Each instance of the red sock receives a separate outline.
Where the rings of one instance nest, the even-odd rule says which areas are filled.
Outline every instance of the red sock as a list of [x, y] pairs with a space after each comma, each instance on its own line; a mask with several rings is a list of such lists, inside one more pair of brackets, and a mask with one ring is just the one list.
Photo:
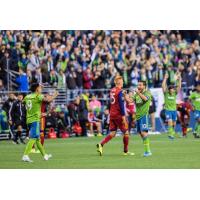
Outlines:
[[106, 143], [110, 141], [115, 135], [112, 135], [111, 134], [107, 135], [102, 141], [101, 144], [102, 146]]
[[124, 148], [124, 152], [127, 153], [128, 151], [129, 135], [125, 134], [123, 137]]
[[40, 136], [41, 143], [44, 147], [44, 135], [43, 132]]
[[187, 127], [182, 127], [183, 136], [186, 136], [187, 132]]

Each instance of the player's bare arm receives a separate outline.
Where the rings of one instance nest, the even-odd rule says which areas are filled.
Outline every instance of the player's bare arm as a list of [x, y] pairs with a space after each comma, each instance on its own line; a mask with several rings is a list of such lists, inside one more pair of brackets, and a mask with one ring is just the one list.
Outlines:
[[166, 83], [168, 78], [169, 78], [169, 75], [167, 74], [165, 74], [162, 84], [163, 93], [164, 92], [166, 92], [167, 88], [167, 87]]
[[53, 95], [51, 96], [44, 97], [43, 101], [50, 102], [52, 102], [58, 95], [59, 94], [58, 91], [55, 91]]
[[178, 93], [181, 89], [181, 86], [182, 80], [180, 72], [177, 72], [176, 76], [178, 81], [177, 91]]
[[148, 97], [147, 97], [141, 93], [137, 88], [135, 91], [139, 96], [140, 96], [143, 101], [147, 101], [148, 99]]

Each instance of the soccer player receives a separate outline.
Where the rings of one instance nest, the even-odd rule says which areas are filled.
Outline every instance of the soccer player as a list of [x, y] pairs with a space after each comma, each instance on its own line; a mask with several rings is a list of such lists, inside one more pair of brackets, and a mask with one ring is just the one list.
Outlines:
[[98, 151], [101, 157], [103, 153], [103, 146], [108, 142], [114, 137], [115, 137], [117, 129], [119, 128], [123, 133], [124, 153], [124, 155], [133, 155], [135, 154], [128, 151], [129, 136], [128, 127], [128, 123], [125, 115], [125, 111], [124, 96], [122, 89], [123, 85], [123, 78], [120, 76], [116, 76], [115, 81], [114, 79], [115, 85], [115, 87], [111, 89], [110, 94], [111, 101], [110, 104], [110, 123], [109, 127], [110, 133], [100, 142], [102, 143], [97, 144], [97, 153]]
[[181, 88], [181, 78], [180, 73], [177, 73], [176, 75], [178, 82], [177, 88], [176, 89], [174, 85], [170, 85], [167, 90], [167, 85], [166, 83], [169, 76], [168, 74], [165, 74], [165, 76], [163, 80], [162, 87], [164, 95], [164, 105], [166, 118], [168, 126], [168, 135], [169, 139], [174, 139], [175, 132], [175, 128], [177, 119], [177, 114], [176, 101], [177, 95]]
[[178, 116], [182, 129], [182, 136], [185, 137], [186, 137], [187, 133], [190, 120], [190, 112], [192, 111], [192, 107], [188, 100], [189, 99], [185, 99], [185, 102], [181, 102], [178, 104], [177, 105]]
[[194, 133], [193, 133], [195, 138], [199, 138], [200, 136], [200, 82], [198, 82], [196, 87], [196, 91], [192, 92], [189, 98], [191, 100], [194, 110], [194, 117], [196, 122], [195, 124]]
[[[44, 136], [45, 136], [44, 132], [45, 130], [46, 118], [48, 110], [48, 102], [46, 101], [42, 101], [41, 108], [41, 113], [40, 128], [40, 140], [42, 145], [44, 146]], [[33, 149], [32, 147], [31, 153], [40, 153], [40, 151], [35, 149], [35, 145], [33, 145]], [[45, 96], [47, 99], [50, 98], [50, 95], [46, 94]]]
[[[149, 110], [152, 99], [152, 94], [146, 88], [146, 81], [141, 81], [141, 79], [138, 83], [138, 86], [134, 93], [136, 93], [132, 96], [132, 100], [135, 102], [136, 110], [136, 121], [137, 131], [140, 135], [143, 141], [144, 147], [144, 157], [147, 157], [152, 155], [150, 148], [150, 144], [148, 134], [149, 127], [148, 122]], [[127, 101], [131, 101], [130, 100], [126, 98]]]
[[44, 148], [41, 143], [40, 140], [40, 129], [41, 111], [41, 107], [42, 101], [46, 101], [48, 102], [52, 101], [57, 97], [58, 93], [56, 91], [51, 98], [49, 98], [44, 97], [41, 93], [42, 91], [42, 86], [38, 83], [34, 83], [31, 85], [31, 89], [32, 93], [28, 95], [24, 98], [24, 101], [26, 105], [27, 110], [26, 117], [27, 124], [29, 128], [30, 132], [30, 138], [25, 149], [24, 156], [23, 154], [22, 160], [26, 162], [32, 162], [32, 161], [29, 157], [29, 153], [30, 153], [33, 146], [36, 142], [37, 147], [44, 158], [44, 160], [48, 160], [51, 156], [50, 154], [46, 154]]

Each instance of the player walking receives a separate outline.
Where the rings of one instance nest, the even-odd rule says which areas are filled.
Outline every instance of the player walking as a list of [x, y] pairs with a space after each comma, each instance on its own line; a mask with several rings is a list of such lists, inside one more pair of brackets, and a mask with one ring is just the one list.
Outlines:
[[26, 105], [27, 109], [26, 118], [27, 124], [29, 128], [30, 132], [30, 138], [28, 143], [27, 144], [22, 160], [26, 162], [32, 162], [29, 157], [29, 153], [31, 152], [32, 147], [36, 142], [37, 147], [44, 158], [44, 160], [48, 160], [51, 156], [51, 155], [46, 154], [44, 148], [41, 143], [40, 140], [40, 127], [41, 111], [41, 107], [42, 101], [46, 101], [48, 102], [52, 101], [57, 97], [58, 93], [56, 91], [52, 97], [51, 98], [47, 98], [45, 97], [41, 94], [42, 90], [42, 86], [41, 85], [37, 83], [33, 83], [31, 87], [31, 89], [32, 93], [28, 95], [24, 98], [24, 101]]
[[194, 111], [194, 117], [196, 122], [195, 124], [194, 133], [193, 133], [195, 138], [199, 138], [200, 136], [200, 82], [198, 82], [196, 87], [196, 91], [191, 93], [191, 94], [189, 98], [191, 101], [193, 105]]
[[150, 148], [150, 144], [148, 134], [149, 127], [148, 122], [148, 118], [150, 105], [152, 100], [152, 96], [150, 92], [146, 88], [146, 81], [139, 81], [138, 84], [138, 86], [134, 93], [131, 100], [130, 98], [129, 100], [128, 96], [126, 96], [126, 100], [129, 101], [134, 101], [136, 108], [136, 121], [137, 131], [140, 135], [143, 140], [144, 148], [144, 156], [147, 157], [152, 155]]
[[166, 118], [168, 126], [168, 135], [169, 139], [174, 139], [175, 132], [175, 128], [177, 119], [177, 114], [176, 101], [177, 95], [181, 88], [181, 77], [179, 73], [177, 73], [176, 76], [178, 81], [178, 85], [176, 89], [174, 85], [170, 85], [167, 90], [167, 85], [166, 83], [169, 76], [167, 75], [169, 74], [165, 74], [164, 81], [163, 79], [162, 87], [164, 95], [164, 105]]
[[110, 104], [110, 124], [109, 126], [110, 134], [109, 134], [102, 140], [100, 144], [97, 144], [97, 153], [98, 151], [101, 157], [103, 153], [103, 146], [108, 142], [114, 137], [115, 137], [117, 129], [119, 128], [123, 133], [124, 153], [124, 155], [133, 155], [135, 154], [128, 151], [129, 136], [128, 127], [128, 123], [125, 115], [125, 111], [124, 96], [122, 89], [123, 85], [123, 79], [121, 76], [117, 76], [114, 81], [115, 83], [115, 87], [111, 89], [110, 94], [111, 101]]
[[178, 117], [179, 120], [182, 128], [182, 136], [185, 137], [186, 137], [188, 130], [188, 128], [190, 120], [190, 114], [192, 110], [192, 107], [188, 100], [189, 99], [185, 99], [185, 102], [181, 102], [177, 105]]

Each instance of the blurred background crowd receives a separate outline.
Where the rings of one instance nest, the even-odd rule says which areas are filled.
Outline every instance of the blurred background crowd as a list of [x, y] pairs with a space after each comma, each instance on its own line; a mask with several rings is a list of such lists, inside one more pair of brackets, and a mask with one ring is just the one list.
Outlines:
[[[183, 84], [187, 87], [193, 87], [200, 78], [200, 48], [199, 44], [200, 36], [200, 31], [0, 31], [0, 86], [1, 90], [12, 90], [27, 91], [31, 83], [36, 81], [60, 88], [64, 87], [68, 89], [89, 89], [110, 88], [113, 83], [113, 77], [118, 73], [124, 77], [125, 87], [136, 86], [139, 79], [146, 80], [149, 87], [160, 87], [163, 79], [164, 72], [168, 71], [170, 74], [170, 82], [174, 83], [174, 72], [178, 70], [181, 72]], [[17, 75], [14, 81], [14, 86], [8, 84], [9, 78], [6, 73], [12, 70]]]
[[[70, 100], [65, 104], [52, 107], [47, 118], [47, 126], [52, 127], [71, 127], [77, 125], [74, 129], [81, 128], [82, 135], [87, 135], [87, 129], [92, 133], [94, 128], [99, 136], [103, 129], [107, 129], [108, 125], [109, 117], [108, 105], [101, 101], [101, 97], [106, 93], [97, 91], [94, 96], [83, 90], [100, 89], [109, 89], [113, 86], [114, 78], [118, 73], [124, 78], [124, 88], [136, 87], [139, 79], [146, 81], [149, 88], [160, 88], [165, 73], [169, 74], [168, 84], [175, 84], [175, 72], [180, 71], [182, 78], [182, 86], [188, 94], [200, 79], [200, 31], [134, 31], [130, 30], [110, 31], [95, 30], [89, 31], [0, 31], [0, 89], [1, 95], [8, 90], [10, 94], [7, 102], [15, 98], [11, 91], [28, 92], [31, 83], [36, 82], [49, 86], [51, 88], [61, 89], [64, 91], [71, 91]], [[128, 109], [131, 117], [134, 112], [134, 108], [130, 106]], [[0, 119], [4, 119], [7, 111], [4, 109], [5, 113], [1, 112]], [[79, 89], [79, 93], [72, 92]]]

